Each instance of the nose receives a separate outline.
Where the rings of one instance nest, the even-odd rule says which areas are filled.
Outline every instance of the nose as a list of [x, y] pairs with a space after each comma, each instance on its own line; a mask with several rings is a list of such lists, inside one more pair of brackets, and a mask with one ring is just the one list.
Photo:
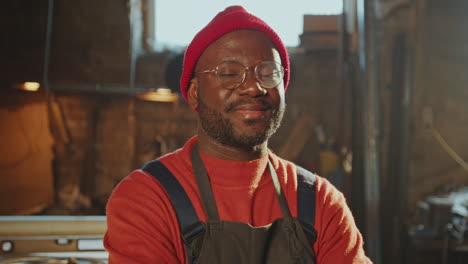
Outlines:
[[250, 70], [246, 70], [245, 74], [245, 78], [243, 82], [237, 89], [238, 93], [242, 95], [247, 95], [251, 97], [255, 97], [262, 96], [266, 94], [267, 94], [267, 90], [261, 86], [257, 79], [256, 79], [254, 71]]

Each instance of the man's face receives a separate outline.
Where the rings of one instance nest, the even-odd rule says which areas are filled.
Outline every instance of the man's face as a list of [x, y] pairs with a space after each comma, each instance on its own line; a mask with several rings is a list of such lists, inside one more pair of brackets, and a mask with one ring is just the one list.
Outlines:
[[[241, 86], [233, 90], [228, 90], [219, 83], [215, 74], [197, 74], [194, 80], [197, 91], [197, 104], [201, 125], [204, 132], [209, 136], [222, 144], [235, 147], [248, 148], [260, 145], [266, 141], [276, 130], [280, 125], [285, 110], [284, 93], [284, 87], [282, 82], [275, 88], [262, 88], [255, 78], [252, 70], [249, 70]], [[197, 63], [196, 72], [214, 69], [222, 61], [236, 61], [252, 69], [261, 62], [268, 61], [274, 61], [281, 63], [280, 56], [270, 39], [262, 32], [250, 30], [237, 30], [223, 36], [209, 46], [204, 52]]]

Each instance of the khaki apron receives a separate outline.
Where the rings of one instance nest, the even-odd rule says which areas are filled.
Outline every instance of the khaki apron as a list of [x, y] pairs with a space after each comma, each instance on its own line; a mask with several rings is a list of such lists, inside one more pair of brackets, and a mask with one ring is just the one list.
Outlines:
[[202, 223], [204, 230], [185, 242], [189, 250], [189, 263], [217, 263], [230, 264], [249, 263], [253, 264], [266, 263], [282, 263], [286, 264], [295, 263], [315, 263], [315, 255], [312, 248], [312, 243], [306, 235], [299, 220], [291, 216], [289, 209], [276, 173], [270, 161], [268, 161], [268, 165], [283, 217], [266, 226], [254, 227], [246, 223], [227, 221], [220, 221], [215, 201], [206, 171], [198, 151], [198, 144], [192, 150], [191, 156], [196, 180], [203, 205], [208, 219], [206, 223]]

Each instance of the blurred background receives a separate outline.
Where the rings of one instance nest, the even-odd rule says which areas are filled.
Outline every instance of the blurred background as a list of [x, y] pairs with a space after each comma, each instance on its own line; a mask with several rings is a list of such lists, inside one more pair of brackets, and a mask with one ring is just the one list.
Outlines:
[[76, 231], [77, 227], [88, 226], [92, 215], [92, 234], [98, 242], [105, 229], [105, 204], [114, 187], [130, 172], [157, 157], [181, 147], [196, 131], [196, 114], [181, 97], [178, 85], [184, 48], [197, 32], [228, 5], [241, 4], [271, 25], [285, 41], [291, 58], [291, 81], [286, 96], [287, 110], [282, 126], [270, 141], [270, 147], [281, 156], [325, 177], [344, 193], [365, 239], [366, 252], [375, 263], [468, 263], [468, 15], [468, 0], [358, 0], [246, 1], [80, 0], [17, 0], [1, 2], [0, 145], [0, 258], [50, 250], [30, 243], [20, 247], [17, 241], [39, 234], [44, 225], [60, 225], [61, 234], [45, 234], [55, 239], [71, 234], [90, 235]]

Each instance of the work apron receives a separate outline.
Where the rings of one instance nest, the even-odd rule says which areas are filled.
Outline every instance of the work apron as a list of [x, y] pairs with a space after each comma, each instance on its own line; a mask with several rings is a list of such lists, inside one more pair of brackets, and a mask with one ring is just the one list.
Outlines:
[[299, 220], [291, 216], [287, 203], [281, 188], [277, 174], [269, 160], [268, 165], [283, 217], [266, 226], [254, 227], [246, 223], [220, 220], [208, 176], [198, 151], [198, 144], [192, 150], [191, 155], [196, 181], [204, 208], [207, 216], [207, 223], [201, 223], [206, 231], [199, 233], [189, 241], [185, 241], [189, 254], [189, 263], [204, 263], [243, 264], [276, 263], [281, 264], [302, 263], [315, 264], [315, 257], [310, 240], [306, 235]]

